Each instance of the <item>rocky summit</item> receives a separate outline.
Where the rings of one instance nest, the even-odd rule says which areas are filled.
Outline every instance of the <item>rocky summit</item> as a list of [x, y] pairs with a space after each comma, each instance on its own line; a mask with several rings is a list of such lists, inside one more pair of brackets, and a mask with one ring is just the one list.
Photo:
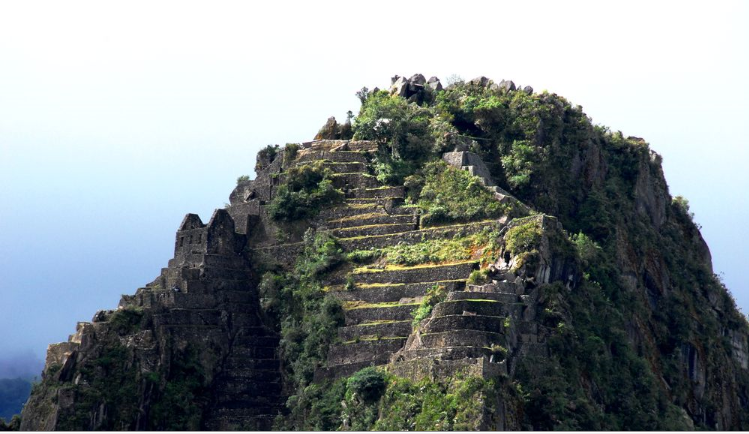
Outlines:
[[557, 95], [485, 77], [448, 83], [418, 74], [409, 78], [393, 76], [389, 90], [360, 90], [361, 110], [341, 124], [331, 117], [311, 142], [269, 146], [257, 153], [256, 178], [240, 177], [226, 207], [215, 211], [207, 222], [189, 213], [177, 229], [173, 257], [155, 280], [121, 299], [117, 309], [97, 311], [90, 322], [80, 322], [67, 342], [49, 345], [42, 382], [35, 386], [21, 417], [21, 430], [468, 430], [575, 429], [596, 430], [749, 429], [749, 329], [727, 289], [713, 273], [710, 253], [683, 197], [670, 197], [659, 157], [644, 140], [594, 125], [581, 109]]

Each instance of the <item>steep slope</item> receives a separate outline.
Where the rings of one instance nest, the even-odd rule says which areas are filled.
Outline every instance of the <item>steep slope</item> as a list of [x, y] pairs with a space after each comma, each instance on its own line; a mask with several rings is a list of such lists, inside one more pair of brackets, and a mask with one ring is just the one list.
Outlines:
[[258, 154], [255, 180], [240, 179], [225, 210], [217, 210], [207, 225], [189, 213], [176, 233], [174, 257], [154, 282], [121, 300], [118, 310], [97, 312], [91, 323], [80, 323], [68, 342], [50, 345], [43, 377], [23, 411], [21, 429], [686, 429], [747, 429], [749, 380], [748, 325], [711, 269], [710, 252], [690, 216], [686, 200], [670, 197], [658, 157], [643, 140], [595, 126], [563, 98], [483, 77], [443, 88], [439, 80], [396, 76], [389, 91], [361, 90], [362, 109], [352, 125], [328, 121], [313, 142], [268, 147]]

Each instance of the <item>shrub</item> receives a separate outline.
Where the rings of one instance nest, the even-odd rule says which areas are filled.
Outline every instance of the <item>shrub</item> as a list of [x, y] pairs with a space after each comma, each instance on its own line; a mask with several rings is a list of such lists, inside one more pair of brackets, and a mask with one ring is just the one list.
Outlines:
[[138, 330], [139, 330], [144, 314], [142, 310], [138, 308], [125, 308], [116, 310], [109, 318], [109, 325], [115, 332], [121, 335], [130, 334]]
[[257, 171], [265, 169], [268, 165], [274, 161], [278, 153], [279, 149], [279, 145], [268, 145], [259, 151], [257, 155], [257, 160], [255, 168], [256, 172]]
[[445, 301], [447, 294], [446, 286], [436, 284], [429, 288], [426, 295], [417, 309], [412, 312], [413, 319], [412, 324], [414, 328], [418, 327], [421, 321], [429, 317], [434, 306], [439, 303]]
[[241, 175], [243, 176], [239, 176], [236, 181], [237, 185], [238, 185], [245, 182], [250, 181], [250, 177], [247, 175]]
[[454, 168], [441, 161], [428, 163], [424, 170], [424, 185], [419, 195], [418, 205], [425, 213], [422, 217], [422, 224], [426, 226], [450, 222], [465, 222], [498, 217], [509, 211], [509, 207], [499, 202], [489, 190], [484, 187], [478, 177], [472, 175], [465, 171]]
[[326, 233], [316, 233], [310, 229], [304, 235], [304, 250], [298, 258], [293, 271], [280, 279], [271, 277], [264, 278], [264, 288], [265, 294], [275, 293], [279, 300], [273, 305], [278, 306], [281, 329], [281, 355], [284, 360], [288, 375], [296, 389], [301, 390], [312, 381], [315, 370], [325, 362], [330, 344], [336, 339], [338, 327], [344, 323], [344, 318], [341, 303], [331, 295], [326, 295], [319, 280], [320, 276], [339, 264], [343, 259], [342, 250], [333, 237]]
[[295, 143], [287, 143], [285, 147], [284, 148], [284, 160], [285, 164], [292, 161], [296, 158], [299, 148], [299, 144]]
[[322, 166], [322, 160], [314, 163], [295, 167], [287, 170], [285, 181], [278, 189], [268, 208], [270, 216], [275, 220], [292, 221], [313, 216], [323, 204], [332, 204], [342, 201], [344, 196], [343, 192], [333, 187], [331, 179], [331, 172]]
[[410, 161], [422, 161], [430, 155], [433, 142], [429, 127], [429, 121], [432, 115], [430, 111], [415, 104], [408, 104], [405, 99], [398, 96], [391, 96], [386, 90], [373, 93], [368, 93], [353, 126], [354, 139], [363, 140], [373, 140], [377, 141], [390, 150], [391, 155], [395, 158]]
[[471, 272], [467, 281], [468, 284], [480, 285], [488, 282], [488, 272], [485, 268], [481, 270], [475, 270]]
[[374, 367], [368, 367], [359, 371], [350, 377], [347, 382], [347, 388], [349, 392], [358, 396], [365, 402], [371, 403], [380, 399], [386, 388], [385, 374], [381, 370]]

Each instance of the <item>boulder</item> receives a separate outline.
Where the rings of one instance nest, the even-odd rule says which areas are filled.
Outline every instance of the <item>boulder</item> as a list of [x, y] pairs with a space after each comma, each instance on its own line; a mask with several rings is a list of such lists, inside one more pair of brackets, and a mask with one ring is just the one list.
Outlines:
[[522, 91], [529, 95], [532, 95], [533, 93], [533, 88], [530, 86], [525, 86]]
[[419, 85], [423, 85], [427, 82], [426, 81], [425, 77], [421, 74], [414, 74], [408, 81], [412, 84]]
[[491, 80], [484, 76], [480, 76], [469, 81], [469, 85], [485, 87], [488, 86], [491, 81]]
[[516, 87], [513, 81], [509, 80], [502, 80], [499, 84], [499, 89], [506, 91], [512, 91], [516, 90]]
[[439, 79], [435, 76], [432, 76], [427, 82], [427, 86], [429, 86], [432, 90], [439, 91], [443, 89], [443, 87]]
[[395, 94], [402, 97], [406, 97], [408, 92], [409, 84], [408, 80], [404, 77], [398, 77], [395, 82], [391, 85], [390, 92], [391, 95]]

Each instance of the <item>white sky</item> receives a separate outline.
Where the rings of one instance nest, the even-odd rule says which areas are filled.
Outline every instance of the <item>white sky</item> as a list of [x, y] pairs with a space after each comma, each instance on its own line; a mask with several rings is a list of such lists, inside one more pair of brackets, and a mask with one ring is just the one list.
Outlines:
[[0, 321], [7, 353], [31, 349], [41, 356], [49, 343], [66, 339], [78, 321], [90, 320], [96, 309], [115, 307], [121, 293], [130, 293], [155, 277], [172, 255], [174, 232], [185, 213], [198, 212], [206, 221], [214, 208], [223, 207], [238, 175], [252, 174], [255, 153], [266, 144], [310, 140], [329, 115], [344, 118], [346, 110], [358, 111], [355, 93], [361, 87], [387, 86], [392, 75], [486, 76], [557, 93], [584, 107], [595, 122], [646, 139], [662, 156], [672, 195], [686, 195], [713, 253], [716, 273], [720, 271], [745, 312], [749, 310], [748, 232], [745, 216], [749, 213], [746, 127], [749, 123], [749, 7], [743, 2], [498, 2], [275, 2], [261, 6], [249, 2], [133, 1], [5, 1], [0, 3], [0, 268], [0, 292], [5, 308]]

